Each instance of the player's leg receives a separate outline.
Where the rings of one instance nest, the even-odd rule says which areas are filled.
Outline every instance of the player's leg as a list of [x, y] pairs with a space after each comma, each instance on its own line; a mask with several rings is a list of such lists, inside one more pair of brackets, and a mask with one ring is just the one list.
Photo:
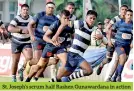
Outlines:
[[111, 47], [107, 45], [107, 50], [106, 57], [99, 66], [97, 70], [97, 75], [101, 75], [100, 74], [105, 64], [110, 63], [112, 59], [114, 50], [114, 47]]
[[36, 65], [38, 62], [41, 56], [43, 48], [44, 48], [44, 45], [42, 45], [41, 41], [35, 41], [32, 43], [33, 47], [33, 59], [32, 60], [27, 62], [26, 67], [26, 73], [29, 74], [30, 69], [32, 65]]
[[29, 74], [27, 79], [26, 82], [29, 82], [34, 75], [35, 75], [36, 78], [38, 78], [38, 77], [46, 68], [50, 57], [53, 56], [53, 52], [55, 48], [55, 46], [52, 46], [48, 44], [48, 46], [47, 44], [43, 50], [42, 55], [38, 63], [36, 64], [38, 65], [34, 65], [31, 67], [30, 74]]
[[32, 47], [30, 43], [29, 44], [25, 44], [23, 48], [23, 51], [22, 51], [25, 58], [25, 60], [23, 66], [19, 69], [18, 74], [19, 72], [19, 77], [20, 81], [23, 81], [23, 77], [24, 79], [23, 74], [24, 69], [25, 70], [27, 62], [32, 60], [33, 56]]
[[106, 78], [106, 82], [113, 81], [111, 82], [115, 82], [115, 80], [111, 77], [114, 75], [118, 75], [118, 71], [117, 73], [116, 71], [119, 61], [119, 57], [116, 51], [115, 52], [115, 59], [114, 64], [113, 64], [110, 72], [107, 79]]
[[41, 70], [43, 69], [41, 68], [45, 68], [47, 66], [48, 62], [49, 59], [47, 58], [43, 58], [41, 57], [37, 64], [32, 66], [30, 70], [29, 74], [26, 80], [26, 82], [30, 82], [30, 81], [34, 75], [36, 75], [37, 72]]
[[20, 47], [19, 49], [20, 45], [12, 42], [11, 44], [12, 54], [12, 81], [15, 82], [17, 81], [16, 77], [16, 73], [18, 68], [19, 59], [20, 60], [21, 50]]
[[93, 72], [93, 70], [91, 66], [87, 61], [83, 60], [80, 64], [79, 66], [82, 70], [77, 71], [72, 73], [69, 77], [70, 81], [71, 80], [82, 77], [91, 75]]
[[119, 64], [116, 70], [118, 73], [117, 75], [114, 75], [114, 79], [117, 79], [115, 80], [121, 82], [121, 76], [124, 66], [125, 62], [126, 62], [128, 57], [126, 56], [129, 55], [130, 49], [129, 47], [117, 47], [116, 50], [119, 56]]
[[50, 71], [51, 75], [51, 78], [56, 76], [58, 68], [57, 63], [59, 62], [59, 58], [56, 56], [50, 58], [47, 66], [50, 66], [51, 72]]

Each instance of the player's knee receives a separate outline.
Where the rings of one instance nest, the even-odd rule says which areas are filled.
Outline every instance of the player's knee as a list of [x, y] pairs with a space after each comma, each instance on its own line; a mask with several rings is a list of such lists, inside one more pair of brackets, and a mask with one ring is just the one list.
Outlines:
[[89, 69], [89, 71], [88, 69], [85, 75], [88, 76], [92, 74], [93, 73], [93, 69]]
[[28, 61], [33, 59], [31, 58], [33, 57], [27, 57], [26, 60], [28, 60]]

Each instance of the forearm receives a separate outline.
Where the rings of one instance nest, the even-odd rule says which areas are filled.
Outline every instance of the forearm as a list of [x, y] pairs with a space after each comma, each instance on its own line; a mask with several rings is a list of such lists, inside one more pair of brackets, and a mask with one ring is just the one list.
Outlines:
[[55, 36], [59, 36], [65, 27], [66, 26], [60, 25], [55, 35]]
[[43, 40], [49, 43], [52, 43], [52, 39], [51, 39], [46, 35], [44, 35], [43, 38]]
[[14, 33], [19, 33], [23, 30], [21, 28], [12, 26], [13, 25], [9, 25], [8, 30], [9, 32]]
[[29, 34], [30, 36], [34, 36], [34, 32], [35, 28], [32, 27], [32, 24], [28, 24], [28, 28]]

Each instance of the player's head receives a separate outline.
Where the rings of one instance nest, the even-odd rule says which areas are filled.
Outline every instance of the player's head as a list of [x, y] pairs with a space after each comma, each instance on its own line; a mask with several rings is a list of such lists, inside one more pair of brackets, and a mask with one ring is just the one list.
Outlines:
[[99, 21], [97, 25], [98, 29], [102, 29], [103, 28], [103, 24], [100, 22]]
[[62, 10], [60, 16], [60, 20], [67, 20], [68, 21], [70, 17], [70, 12], [67, 10]]
[[130, 9], [129, 8], [126, 12], [125, 18], [127, 21], [131, 21], [133, 17], [133, 11]]
[[105, 17], [104, 24], [109, 24], [110, 20], [111, 19], [107, 17], [106, 19]]
[[56, 4], [52, 2], [48, 2], [46, 5], [46, 14], [51, 15], [54, 13], [55, 5]]
[[29, 6], [27, 4], [23, 4], [21, 7], [21, 15], [25, 17], [26, 16], [28, 16], [29, 12]]
[[72, 2], [68, 2], [65, 8], [67, 10], [71, 13], [69, 14], [73, 14], [75, 9], [75, 4]]
[[126, 12], [128, 8], [128, 6], [126, 5], [122, 5], [120, 8], [120, 14], [123, 16], [125, 16]]
[[93, 10], [89, 10], [87, 13], [86, 17], [86, 21], [88, 25], [88, 26], [92, 26], [94, 23], [97, 17], [97, 12]]

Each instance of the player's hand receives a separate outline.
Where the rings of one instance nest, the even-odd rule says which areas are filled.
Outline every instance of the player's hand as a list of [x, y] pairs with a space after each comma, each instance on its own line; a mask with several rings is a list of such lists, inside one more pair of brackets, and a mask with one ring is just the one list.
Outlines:
[[44, 33], [45, 32], [48, 30], [48, 26], [44, 26], [43, 29]]
[[25, 34], [29, 34], [29, 33], [28, 29], [22, 29], [22, 33]]
[[96, 34], [96, 39], [98, 40], [103, 38], [103, 35], [99, 34]]
[[59, 37], [55, 35], [52, 37], [52, 41], [55, 46], [60, 46]]
[[61, 25], [64, 26], [70, 25], [69, 24], [69, 20], [61, 20]]
[[103, 37], [103, 35], [99, 34], [97, 34], [92, 37], [97, 40], [104, 38]]

